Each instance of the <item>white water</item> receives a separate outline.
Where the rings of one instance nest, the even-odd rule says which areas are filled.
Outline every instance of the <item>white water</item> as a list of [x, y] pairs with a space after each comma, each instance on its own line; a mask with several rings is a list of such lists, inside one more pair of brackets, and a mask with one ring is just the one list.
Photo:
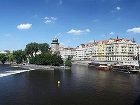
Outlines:
[[35, 69], [31, 69], [29, 70], [13, 70], [7, 71], [3, 73], [0, 74], [0, 78], [3, 77], [12, 75], [25, 72], [30, 71]]

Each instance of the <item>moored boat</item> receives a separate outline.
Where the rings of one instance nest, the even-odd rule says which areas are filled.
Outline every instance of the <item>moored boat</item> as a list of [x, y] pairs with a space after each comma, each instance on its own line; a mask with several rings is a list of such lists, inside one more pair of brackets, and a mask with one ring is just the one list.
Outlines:
[[109, 66], [107, 65], [101, 65], [97, 67], [97, 70], [108, 71], [110, 70]]
[[110, 70], [110, 66], [105, 62], [92, 62], [88, 64], [88, 67], [95, 68], [93, 69], [99, 70], [106, 71]]
[[112, 66], [112, 70], [114, 71], [118, 71], [131, 73], [135, 73], [140, 72], [139, 65], [138, 61], [120, 61], [118, 62]]
[[94, 62], [90, 62], [92, 63], [88, 63], [88, 67], [90, 67], [95, 68], [99, 66], [101, 64]]

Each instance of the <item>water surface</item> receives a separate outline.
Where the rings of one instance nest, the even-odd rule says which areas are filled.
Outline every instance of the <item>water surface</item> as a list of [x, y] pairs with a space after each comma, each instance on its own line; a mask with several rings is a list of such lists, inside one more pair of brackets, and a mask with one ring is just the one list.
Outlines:
[[[63, 71], [65, 70], [45, 71], [32, 71], [14, 75], [9, 76], [0, 78], [0, 105], [139, 105], [140, 95], [140, 75], [138, 74], [130, 74], [115, 72], [108, 72], [98, 71], [91, 69], [88, 68], [84, 66], [73, 65], [71, 71], [69, 70]], [[7, 66], [0, 66], [0, 70], [9, 70], [14, 68], [11, 68], [6, 65]], [[60, 81], [61, 83], [59, 84], [56, 82]]]

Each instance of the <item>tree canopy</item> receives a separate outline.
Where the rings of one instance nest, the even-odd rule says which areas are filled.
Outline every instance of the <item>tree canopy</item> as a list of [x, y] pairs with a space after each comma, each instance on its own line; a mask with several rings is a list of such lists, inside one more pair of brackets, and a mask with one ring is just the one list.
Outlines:
[[4, 64], [8, 58], [6, 55], [7, 54], [0, 54], [0, 61]]
[[40, 54], [30, 58], [30, 63], [32, 64], [45, 65], [49, 65], [58, 66], [63, 64], [63, 60], [60, 58], [62, 57], [56, 54], [47, 53], [43, 53], [41, 54]]
[[39, 44], [35, 42], [27, 44], [25, 49], [26, 55], [31, 56], [32, 58], [33, 54], [37, 55], [36, 54], [39, 50]]
[[49, 44], [45, 43], [41, 43], [43, 44], [38, 44], [39, 50], [43, 53], [48, 53], [50, 49], [49, 46]]
[[14, 59], [16, 62], [17, 63], [19, 64], [24, 62], [25, 60], [26, 62], [26, 58], [25, 51], [19, 50], [15, 51], [13, 51], [13, 55]]
[[47, 53], [49, 50], [49, 44], [45, 43], [41, 43], [41, 44], [35, 42], [27, 44], [25, 49], [26, 55], [31, 56], [29, 57], [36, 56], [37, 52], [41, 51], [41, 53]]
[[[51, 53], [49, 44], [45, 43], [38, 43], [35, 42], [27, 44], [25, 50], [21, 50], [13, 51], [13, 54], [11, 54], [9, 53], [7, 57], [8, 57], [8, 61], [14, 61], [19, 64], [24, 62], [28, 60], [27, 59], [30, 61], [28, 62], [32, 64], [43, 65], [49, 65], [58, 66], [63, 64], [63, 61], [60, 55], [55, 53], [53, 54]], [[4, 58], [5, 57], [0, 57], [0, 59]], [[38, 53], [39, 52], [41, 53]]]
[[72, 65], [71, 61], [72, 63], [71, 59], [73, 58], [69, 56], [64, 63], [66, 64], [64, 65], [71, 67]]

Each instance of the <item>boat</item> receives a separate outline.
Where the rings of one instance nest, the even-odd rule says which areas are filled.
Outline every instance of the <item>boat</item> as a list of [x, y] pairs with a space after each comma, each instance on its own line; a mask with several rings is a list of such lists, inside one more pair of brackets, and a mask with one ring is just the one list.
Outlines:
[[132, 73], [136, 73], [140, 72], [139, 64], [138, 61], [118, 61], [117, 63], [112, 66], [112, 70], [115, 71], [125, 72]]
[[108, 71], [110, 70], [109, 66], [105, 64], [101, 64], [103, 65], [100, 65], [96, 68], [97, 70]]
[[110, 66], [106, 63], [108, 62], [90, 62], [92, 63], [88, 63], [88, 67], [95, 68], [93, 69], [99, 70], [106, 71], [110, 70]]
[[99, 66], [100, 64], [96, 62], [90, 62], [92, 63], [88, 63], [88, 67], [90, 67], [95, 68]]

